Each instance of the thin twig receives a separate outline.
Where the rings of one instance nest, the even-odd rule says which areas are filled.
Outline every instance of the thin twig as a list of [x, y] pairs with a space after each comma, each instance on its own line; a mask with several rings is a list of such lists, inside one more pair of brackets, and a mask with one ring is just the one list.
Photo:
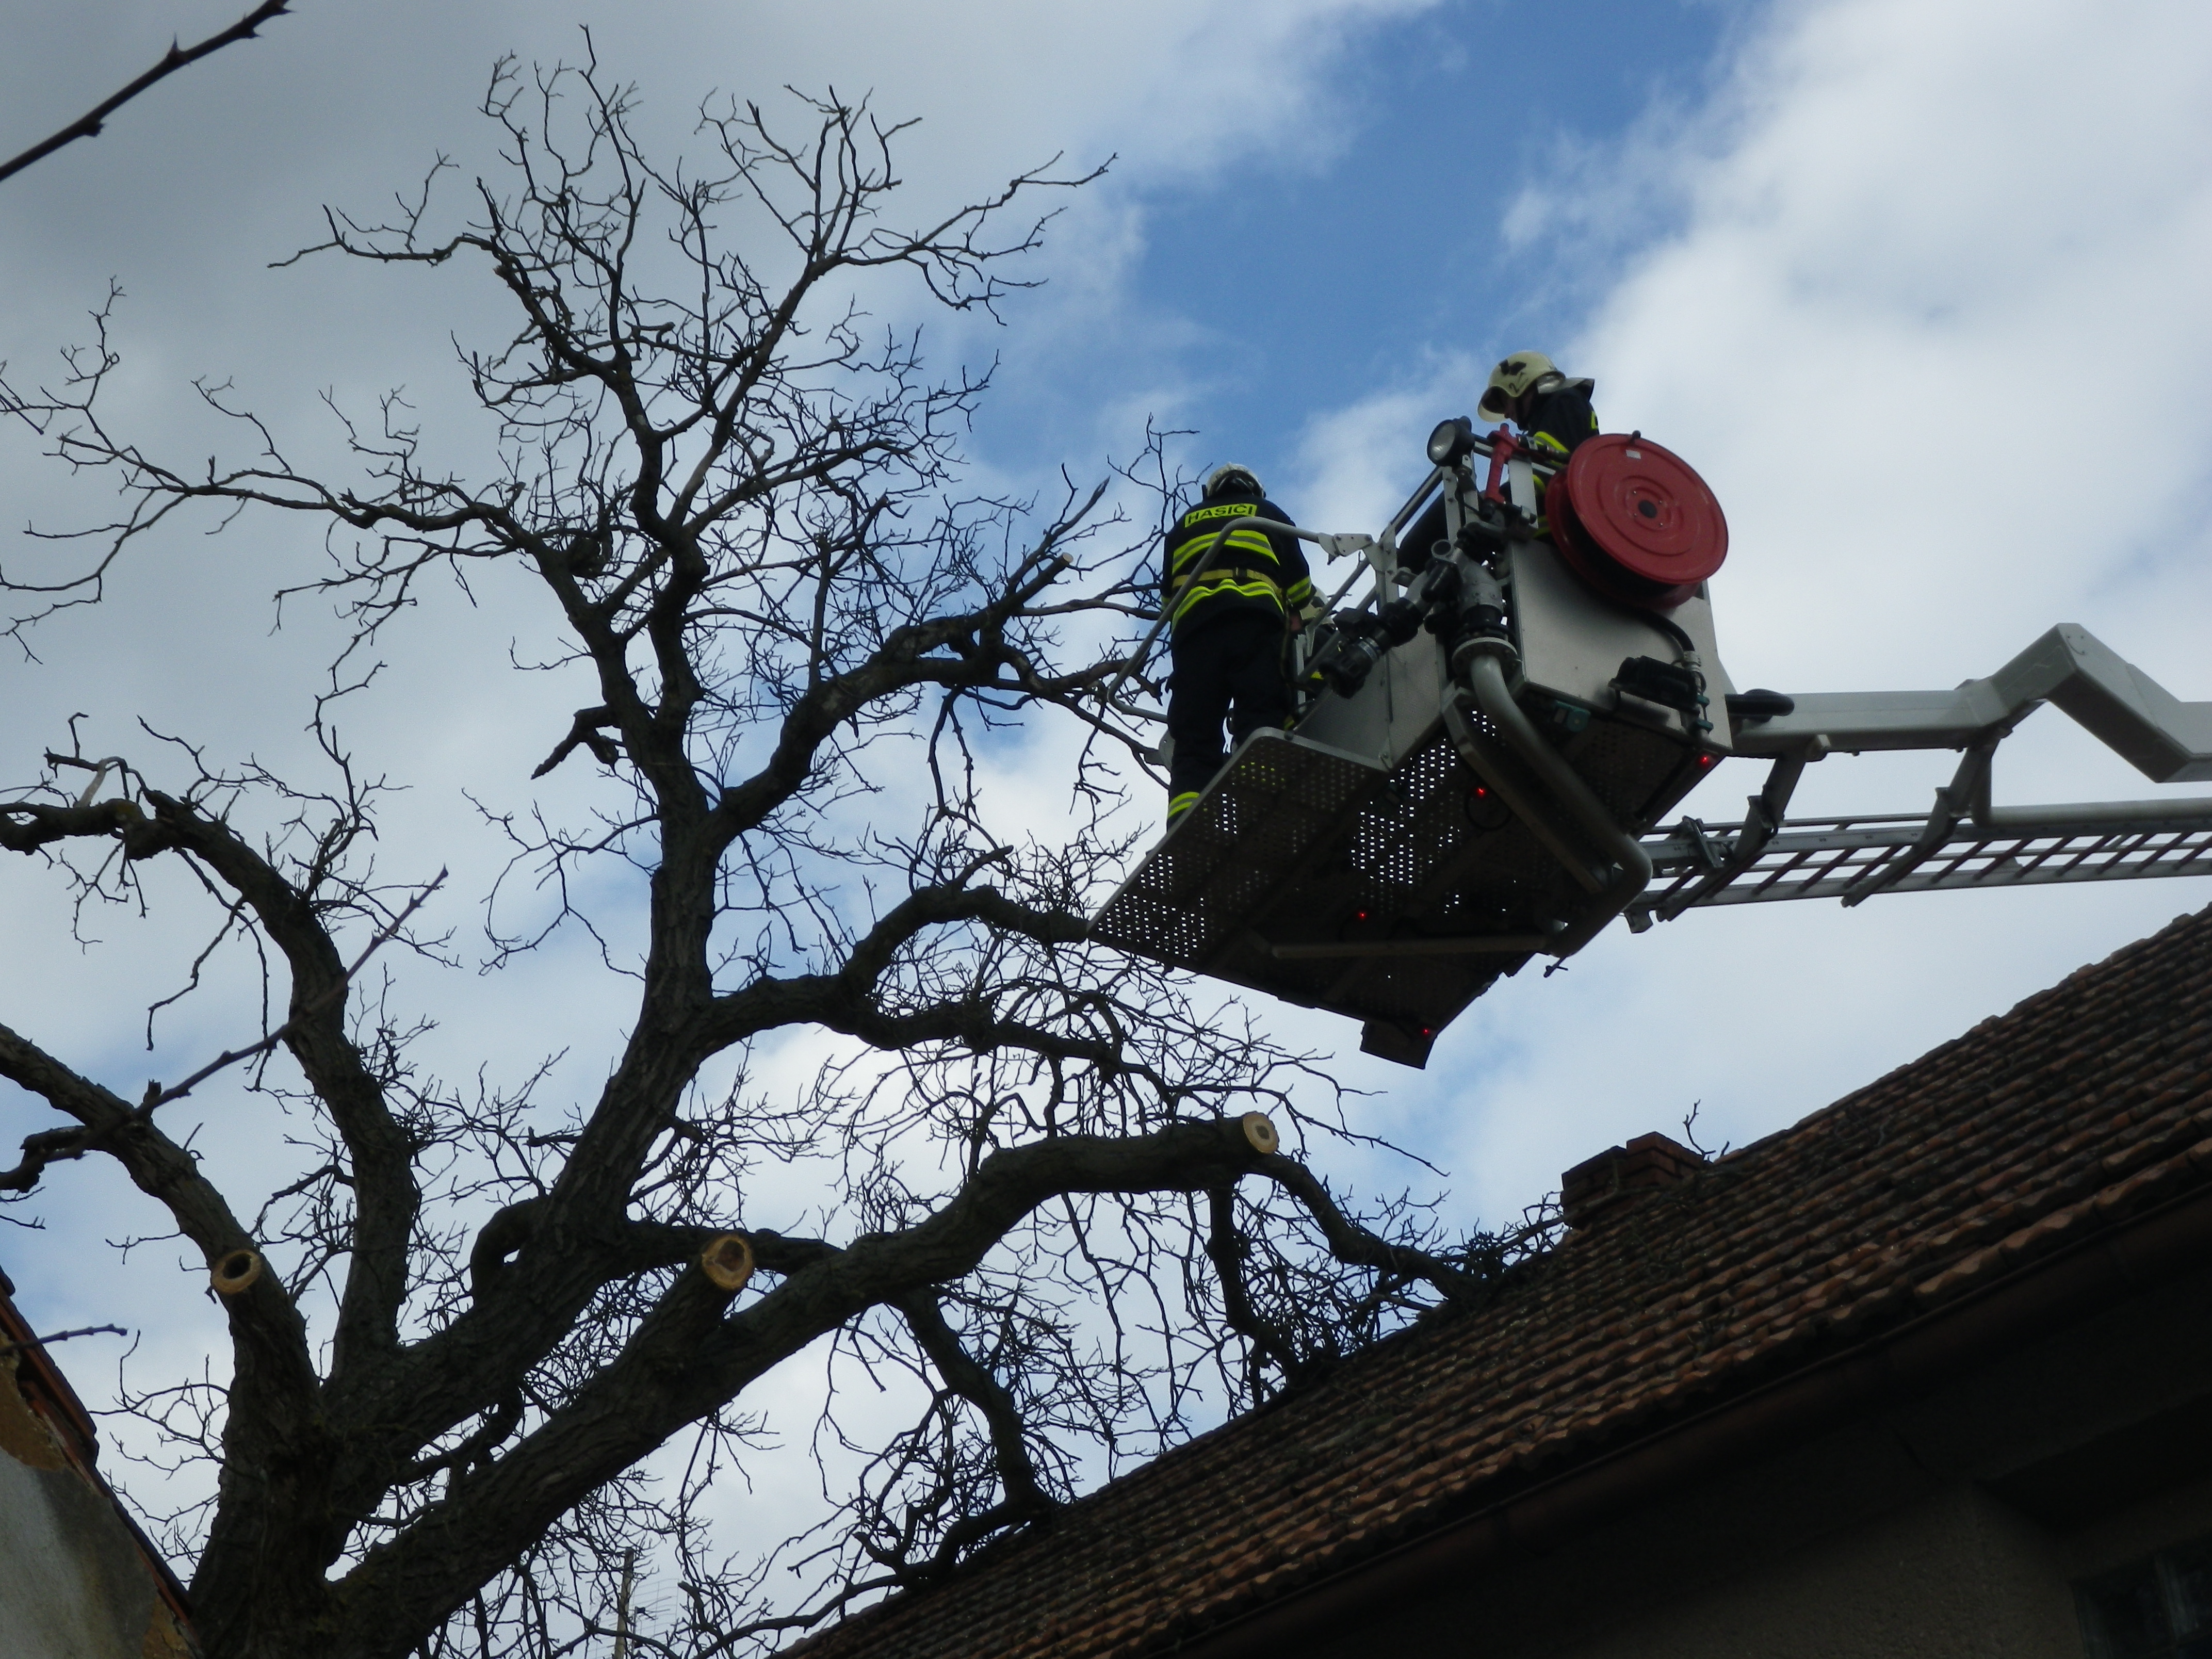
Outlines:
[[82, 117], [0, 166], [0, 179], [4, 179], [76, 139], [98, 135], [107, 116], [169, 74], [235, 41], [253, 37], [260, 25], [288, 11], [289, 0], [264, 0], [260, 6], [228, 27], [189, 48], [181, 48], [173, 40], [168, 52], [155, 65]]
[[291, 1035], [304, 1020], [324, 1011], [341, 997], [372, 954], [397, 934], [412, 915], [446, 880], [448, 872], [442, 868], [435, 878], [376, 936], [333, 985], [300, 1009], [297, 1013], [255, 1043], [237, 1050], [226, 1050], [178, 1085], [164, 1091], [151, 1082], [135, 1114], [143, 1120], [160, 1107], [185, 1096], [201, 1082], [240, 1060], [269, 1052]]
[[106, 1334], [127, 1336], [131, 1334], [126, 1328], [117, 1325], [106, 1324], [67, 1330], [0, 1345], [0, 1357], [11, 1356], [16, 1352], [92, 1334]]

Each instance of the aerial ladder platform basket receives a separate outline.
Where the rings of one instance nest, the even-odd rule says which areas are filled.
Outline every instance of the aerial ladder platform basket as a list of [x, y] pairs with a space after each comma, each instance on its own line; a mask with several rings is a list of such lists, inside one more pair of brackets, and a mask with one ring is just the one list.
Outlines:
[[[1719, 658], [1709, 584], [1728, 552], [1722, 508], [1687, 464], [1639, 434], [1591, 438], [1564, 468], [1533, 457], [1503, 430], [1484, 438], [1462, 420], [1444, 422], [1430, 439], [1431, 474], [1378, 537], [1327, 535], [1247, 520], [1364, 557], [1374, 583], [1364, 601], [1319, 629], [1300, 679], [1313, 693], [1290, 732], [1256, 732], [1116, 890], [1091, 924], [1094, 939], [1134, 953], [1362, 1020], [1366, 1051], [1418, 1066], [1442, 1028], [1491, 984], [1539, 957], [1564, 962], [1619, 917], [1638, 932], [1695, 907], [1827, 896], [1852, 904], [1880, 892], [2212, 873], [2212, 799], [1998, 808], [1990, 803], [1990, 757], [2021, 718], [2051, 701], [2159, 782], [2212, 780], [2212, 703], [2181, 703], [2076, 626], [2055, 628], [1996, 674], [1945, 692], [1799, 694], [1736, 690]], [[1953, 748], [1964, 757], [1929, 813], [1789, 820], [1786, 809], [1803, 767], [1829, 751]], [[1770, 762], [1767, 778], [1740, 823], [1662, 823], [1715, 765], [1736, 755]]]

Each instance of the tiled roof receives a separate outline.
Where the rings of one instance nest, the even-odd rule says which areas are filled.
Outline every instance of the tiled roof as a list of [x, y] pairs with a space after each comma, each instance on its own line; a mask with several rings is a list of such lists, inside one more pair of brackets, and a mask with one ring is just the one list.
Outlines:
[[44, 1418], [72, 1462], [89, 1472], [97, 1461], [99, 1447], [95, 1423], [45, 1346], [35, 1341], [35, 1333], [12, 1299], [15, 1286], [3, 1271], [0, 1271], [0, 1361], [14, 1367], [27, 1402]]
[[1047, 1525], [934, 1589], [862, 1613], [801, 1646], [806, 1659], [1129, 1658], [1168, 1649], [1528, 1484], [1891, 1329], [2032, 1260], [2212, 1180], [2212, 910], [2173, 924], [1792, 1127], [1613, 1210], [1515, 1275], [1486, 1305], [1406, 1331], [1344, 1364], [1324, 1383], [1200, 1437], [1069, 1506]]

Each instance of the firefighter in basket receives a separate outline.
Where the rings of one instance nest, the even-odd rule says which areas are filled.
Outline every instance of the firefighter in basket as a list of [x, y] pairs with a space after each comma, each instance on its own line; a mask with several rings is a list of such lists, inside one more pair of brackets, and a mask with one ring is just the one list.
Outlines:
[[[1569, 379], [1544, 354], [1525, 349], [1510, 354], [1498, 362], [1478, 404], [1478, 415], [1491, 422], [1510, 419], [1522, 432], [1535, 458], [1563, 465], [1575, 449], [1598, 432], [1598, 421], [1591, 402], [1595, 382], [1589, 378]], [[1548, 534], [1549, 526], [1540, 510], [1534, 526], [1539, 534]]]
[[1309, 569], [1297, 538], [1236, 522], [1253, 516], [1285, 524], [1295, 522], [1269, 500], [1250, 469], [1232, 464], [1217, 467], [1206, 478], [1200, 504], [1181, 514], [1165, 534], [1163, 599], [1170, 609], [1171, 669], [1167, 725], [1171, 750], [1168, 820], [1170, 829], [1190, 809], [1237, 744], [1255, 729], [1284, 727], [1291, 713], [1291, 693], [1281, 666], [1285, 636], [1299, 627], [1299, 613], [1314, 598]]
[[1539, 458], [1564, 463], [1576, 447], [1599, 430], [1591, 400], [1595, 381], [1588, 378], [1569, 380], [1542, 353], [1519, 350], [1498, 362], [1479, 403], [1478, 412], [1487, 422], [1510, 420], [1526, 436]]

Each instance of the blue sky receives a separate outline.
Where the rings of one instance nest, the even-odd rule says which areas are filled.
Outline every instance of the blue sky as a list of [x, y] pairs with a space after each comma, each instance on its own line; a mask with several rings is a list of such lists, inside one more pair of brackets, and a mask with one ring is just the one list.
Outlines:
[[[1179, 387], [1178, 423], [1197, 429], [1191, 453], [1279, 469], [1290, 463], [1313, 412], [1424, 378], [1431, 353], [1452, 349], [1484, 360], [1560, 335], [1578, 323], [1609, 273], [1555, 246], [1507, 246], [1508, 210], [1529, 183], [1697, 102], [1720, 71], [1717, 56], [1746, 9], [1721, 0], [1601, 0], [1553, 9], [1450, 0], [1364, 29], [1311, 84], [1291, 93], [1298, 139], [1272, 154], [1255, 148], [1232, 165], [1158, 179], [1159, 161], [1136, 137], [1118, 172], [1135, 174], [1125, 198], [1141, 217], [1142, 251], [1127, 265], [1121, 305], [1140, 343], [1142, 368]], [[1133, 365], [1126, 351], [1077, 350], [1006, 365], [1003, 395], [984, 411], [980, 447], [1000, 464], [1057, 465], [1085, 433], [1080, 410], [1126, 396]], [[1184, 104], [1204, 100], [1213, 81], [1204, 52], [1170, 58]], [[1671, 216], [1672, 203], [1654, 199], [1635, 232], [1648, 235]]]

